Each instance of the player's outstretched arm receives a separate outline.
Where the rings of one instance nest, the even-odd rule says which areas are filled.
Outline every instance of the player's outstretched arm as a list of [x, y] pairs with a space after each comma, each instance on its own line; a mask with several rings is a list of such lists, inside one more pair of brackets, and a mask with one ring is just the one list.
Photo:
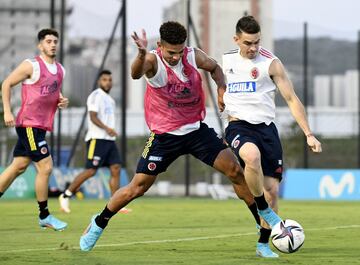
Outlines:
[[293, 116], [307, 138], [307, 143], [311, 150], [316, 153], [322, 152], [321, 144], [312, 133], [309, 125], [304, 106], [303, 105], [297, 96], [294, 90], [293, 85], [287, 75], [284, 67], [281, 62], [277, 59], [275, 59], [270, 66], [269, 73], [279, 90], [282, 96], [287, 103]]
[[142, 30], [142, 35], [140, 38], [136, 32], [134, 32], [131, 36], [138, 48], [138, 54], [137, 56], [132, 63], [131, 68], [131, 75], [133, 79], [140, 79], [144, 74], [149, 78], [154, 76], [156, 72], [157, 69], [154, 69], [157, 67], [155, 55], [148, 53], [147, 48], [147, 44], [148, 44], [145, 30]]
[[27, 61], [23, 61], [13, 72], [11, 72], [9, 76], [3, 81], [2, 86], [2, 95], [3, 103], [4, 117], [4, 121], [6, 126], [11, 126], [11, 127], [15, 126], [15, 120], [11, 110], [11, 88], [15, 86], [26, 79], [30, 78], [32, 74], [33, 69], [31, 63]]
[[217, 86], [218, 98], [218, 105], [219, 109], [221, 112], [223, 111], [225, 106], [223, 100], [223, 95], [226, 90], [226, 86], [225, 79], [222, 69], [217, 62], [213, 58], [209, 57], [206, 53], [199, 49], [195, 49], [195, 56], [197, 67], [206, 71], [210, 73], [212, 78], [215, 82]]

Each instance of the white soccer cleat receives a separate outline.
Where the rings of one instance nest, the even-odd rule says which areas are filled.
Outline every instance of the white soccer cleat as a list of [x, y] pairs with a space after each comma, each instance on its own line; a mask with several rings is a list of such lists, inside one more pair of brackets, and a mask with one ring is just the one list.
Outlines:
[[69, 204], [70, 204], [69, 199], [69, 197], [64, 197], [64, 194], [63, 193], [59, 196], [60, 210], [66, 213], [70, 213], [71, 212]]

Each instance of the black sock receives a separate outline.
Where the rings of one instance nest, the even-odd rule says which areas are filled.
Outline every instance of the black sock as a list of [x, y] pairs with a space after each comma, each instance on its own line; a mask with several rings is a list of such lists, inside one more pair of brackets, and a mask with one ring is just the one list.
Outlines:
[[46, 200], [47, 201], [38, 202], [40, 212], [39, 217], [40, 219], [44, 219], [50, 214], [48, 208], [48, 201]]
[[266, 210], [264, 209], [268, 208], [268, 204], [265, 199], [264, 194], [258, 197], [254, 197], [255, 200], [258, 208], [260, 210]]
[[101, 214], [96, 217], [95, 221], [98, 226], [104, 229], [107, 225], [111, 217], [117, 213], [109, 210], [107, 206], [106, 206], [102, 212], [101, 213]]
[[0, 196], [1, 198], [4, 193], [2, 192], [0, 192]]
[[259, 226], [260, 224], [260, 218], [258, 214], [257, 207], [257, 206], [255, 202], [249, 206], [248, 207], [253, 215], [255, 220], [256, 220], [256, 222]]
[[268, 243], [269, 241], [269, 240], [271, 233], [271, 229], [269, 229], [261, 227], [260, 232], [260, 237], [258, 241], [260, 243]]

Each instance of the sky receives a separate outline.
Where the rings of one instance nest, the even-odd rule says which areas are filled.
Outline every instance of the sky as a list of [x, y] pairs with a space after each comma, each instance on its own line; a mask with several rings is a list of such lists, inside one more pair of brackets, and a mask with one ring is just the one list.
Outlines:
[[[121, 0], [68, 0], [69, 5], [74, 7], [73, 13], [69, 19], [71, 24], [70, 37], [77, 36], [105, 37], [109, 37], [121, 6]], [[162, 9], [177, 1], [175, 0], [127, 0], [127, 30], [128, 34], [132, 33], [134, 30], [139, 31], [144, 27], [149, 37], [158, 35], [158, 29], [162, 22]], [[88, 18], [92, 16], [92, 20]]]
[[359, 13], [360, 7], [360, 1], [356, 0], [273, 0], [273, 17], [277, 23], [274, 23], [274, 33], [276, 38], [285, 37], [292, 37], [298, 32], [302, 32], [302, 25], [300, 28], [298, 23], [302, 24], [306, 21], [308, 24], [308, 31], [310, 36], [317, 36], [328, 35], [334, 38], [356, 40], [358, 32], [360, 29], [360, 17]]
[[[360, 29], [360, 1], [356, 0], [273, 0], [273, 11], [270, 19], [274, 19], [273, 28], [274, 38], [290, 37], [291, 38], [301, 36], [304, 21], [308, 22], [308, 31], [310, 36], [330, 36], [334, 38], [340, 38], [354, 40], [357, 38], [357, 33]], [[73, 13], [69, 19], [71, 25], [70, 32], [70, 37], [83, 36], [102, 38], [109, 36], [121, 4], [121, 0], [68, 0], [67, 3], [74, 8]], [[128, 34], [135, 30], [138, 31], [142, 28], [146, 29], [148, 36], [157, 36], [162, 17], [162, 8], [169, 6], [177, 0], [127, 0], [128, 21], [127, 28]]]

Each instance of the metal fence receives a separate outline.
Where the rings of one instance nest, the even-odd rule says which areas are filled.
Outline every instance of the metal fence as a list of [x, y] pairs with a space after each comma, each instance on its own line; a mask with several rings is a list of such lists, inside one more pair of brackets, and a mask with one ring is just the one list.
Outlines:
[[[311, 127], [315, 134], [323, 140], [324, 152], [321, 156], [315, 158], [308, 151], [301, 133], [294, 125], [294, 121], [286, 105], [278, 94], [276, 101], [278, 106], [276, 122], [284, 144], [285, 155], [290, 158], [286, 161], [288, 167], [349, 167], [353, 168], [360, 167], [359, 114], [359, 41], [358, 32], [341, 31], [299, 21], [298, 23], [276, 20], [271, 15], [260, 17], [263, 28], [263, 43], [283, 62], [294, 85], [295, 91], [306, 107]], [[215, 9], [218, 1], [209, 0], [207, 6], [202, 6], [199, 1], [191, 1], [191, 7], [187, 6], [188, 1], [178, 1], [174, 7], [164, 15], [164, 19], [176, 19], [186, 24], [191, 21], [190, 45], [197, 46], [201, 45], [204, 50], [221, 62], [221, 54], [228, 49], [236, 47], [231, 39], [237, 19], [224, 7]], [[64, 65], [71, 65], [70, 69], [83, 69], [85, 73], [94, 73], [100, 66], [108, 40], [84, 40], [79, 45], [79, 40], [65, 39]], [[142, 109], [133, 109], [130, 105], [125, 117], [119, 108], [117, 115], [118, 119], [117, 130], [122, 133], [121, 140], [128, 140], [127, 145], [136, 138], [140, 139], [137, 148], [130, 148], [125, 154], [129, 161], [129, 170], [132, 171], [145, 139], [149, 132], [145, 123]], [[113, 90], [117, 91], [115, 97], [119, 107], [124, 107], [124, 102], [120, 92], [123, 88], [121, 74], [125, 64], [129, 69], [129, 61], [135, 56], [137, 51], [130, 39], [127, 47], [122, 46], [125, 40], [115, 35], [114, 43], [109, 49], [111, 55], [103, 66], [114, 69], [115, 81]], [[56, 116], [54, 140], [62, 139], [62, 143], [56, 147], [67, 149], [71, 146], [81, 123], [84, 108], [73, 106], [61, 113], [61, 123]], [[83, 102], [89, 91], [89, 74], [85, 76], [86, 84], [79, 84], [78, 71], [67, 71], [67, 79], [76, 81], [67, 83], [63, 90], [71, 96], [72, 90], [77, 90], [78, 98], [73, 97], [75, 102]], [[8, 41], [0, 38], [0, 59], [3, 63], [0, 68], [0, 81], [14, 68], [14, 60], [9, 60], [11, 56], [18, 58], [17, 54], [8, 49]], [[11, 155], [11, 146], [15, 138], [14, 130], [2, 128], [0, 143], [1, 165], [5, 165]], [[132, 102], [135, 97], [138, 102], [143, 100], [143, 83], [132, 81], [128, 76], [127, 103]], [[197, 161], [191, 160], [191, 165], [192, 182], [210, 178], [213, 171], [198, 166]], [[218, 117], [209, 98], [208, 114], [205, 121], [221, 133], [219, 125], [217, 121]], [[177, 169], [164, 175], [181, 182], [184, 173], [184, 161], [180, 160], [173, 165]], [[219, 13], [228, 12], [227, 16], [219, 16], [215, 18], [205, 14], [204, 8], [212, 8]], [[36, 43], [30, 42], [27, 49], [21, 49], [31, 57]], [[76, 156], [82, 156], [83, 148], [77, 148]], [[235, 13], [239, 16], [246, 12], [247, 7], [241, 7], [244, 11]], [[211, 88], [213, 93], [217, 93], [213, 82]], [[127, 63], [123, 61], [126, 48]], [[15, 102], [19, 96], [14, 95]], [[237, 4], [242, 1], [231, 1]], [[192, 15], [189, 21], [188, 12]], [[78, 145], [84, 145], [81, 140]], [[128, 20], [135, 19], [128, 16]], [[156, 39], [150, 41], [155, 44]], [[119, 19], [114, 18], [117, 24]], [[7, 59], [12, 62], [7, 64]]]

